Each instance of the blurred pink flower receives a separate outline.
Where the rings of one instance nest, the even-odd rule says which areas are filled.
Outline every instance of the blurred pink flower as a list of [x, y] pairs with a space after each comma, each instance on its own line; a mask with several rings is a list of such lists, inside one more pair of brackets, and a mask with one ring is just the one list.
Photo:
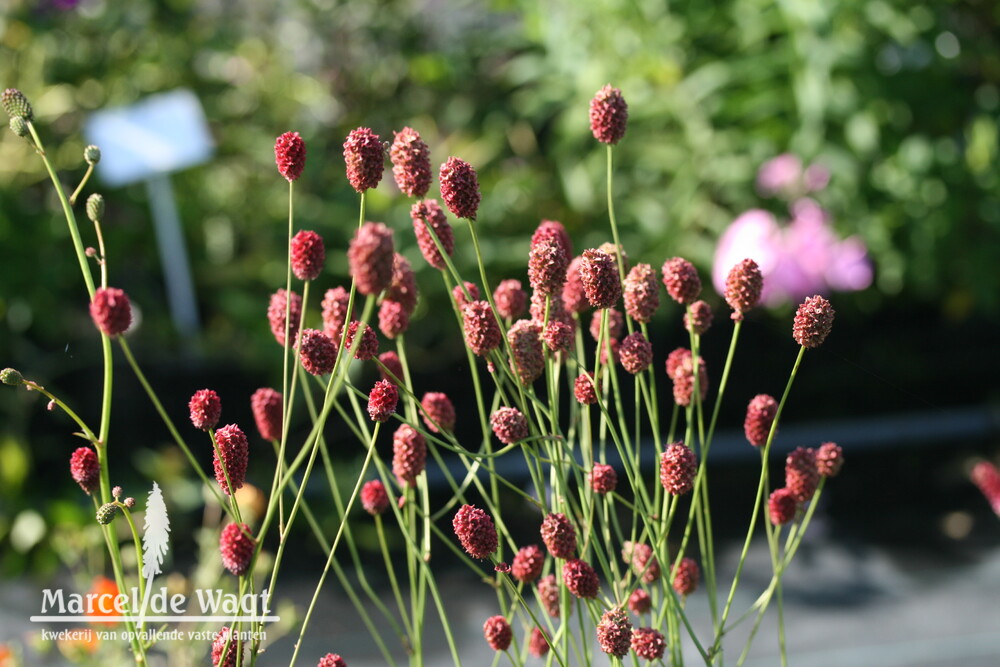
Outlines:
[[790, 190], [796, 189], [801, 179], [803, 166], [799, 158], [792, 153], [784, 153], [773, 158], [762, 165], [758, 171], [757, 180], [757, 188], [759, 193], [764, 196], [770, 196], [777, 195]]

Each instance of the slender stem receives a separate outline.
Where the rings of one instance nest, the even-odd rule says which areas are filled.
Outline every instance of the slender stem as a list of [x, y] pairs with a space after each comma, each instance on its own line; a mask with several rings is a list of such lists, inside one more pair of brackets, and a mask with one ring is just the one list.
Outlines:
[[85, 186], [94, 171], [94, 164], [90, 164], [84, 176], [78, 186], [70, 196], [69, 199], [69, 204], [74, 205], [79, 195]]

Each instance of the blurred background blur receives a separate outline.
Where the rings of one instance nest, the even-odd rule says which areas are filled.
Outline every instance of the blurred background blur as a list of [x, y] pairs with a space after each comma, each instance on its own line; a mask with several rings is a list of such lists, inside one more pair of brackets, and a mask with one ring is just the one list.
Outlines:
[[[668, 256], [683, 255], [698, 265], [718, 322], [704, 344], [710, 372], [721, 370], [729, 337], [723, 301], [710, 289], [713, 263], [748, 216], [766, 226], [792, 260], [817, 252], [832, 264], [820, 277], [788, 277], [787, 294], [750, 318], [723, 414], [722, 429], [739, 429], [746, 401], [758, 392], [780, 393], [795, 353], [788, 329], [799, 290], [829, 292], [838, 315], [825, 347], [808, 355], [785, 420], [803, 440], [783, 439], [783, 449], [840, 437], [849, 461], [842, 478], [828, 488], [826, 532], [862, 549], [878, 545], [930, 563], [966, 562], [997, 555], [1000, 525], [967, 476], [976, 458], [997, 459], [1000, 287], [1000, 181], [996, 167], [1000, 113], [1000, 5], [972, 0], [925, 4], [891, 0], [724, 0], [718, 3], [639, 1], [415, 0], [266, 2], [259, 0], [0, 0], [0, 86], [20, 88], [32, 102], [40, 131], [67, 188], [83, 175], [83, 127], [90, 114], [179, 88], [192, 90], [203, 105], [216, 151], [211, 161], [171, 176], [191, 263], [202, 330], [195, 340], [179, 337], [169, 317], [146, 188], [141, 183], [110, 190], [98, 178], [87, 187], [107, 199], [105, 232], [112, 284], [126, 289], [142, 317], [130, 343], [179, 424], [192, 391], [213, 386], [224, 399], [224, 420], [250, 424], [249, 395], [280, 377], [280, 358], [264, 317], [269, 294], [285, 283], [287, 187], [273, 165], [273, 139], [286, 130], [300, 131], [308, 147], [306, 170], [296, 186], [296, 226], [323, 234], [329, 253], [320, 289], [348, 283], [344, 249], [355, 228], [358, 198], [345, 180], [341, 144], [351, 128], [369, 126], [387, 141], [405, 124], [420, 130], [436, 165], [455, 154], [477, 167], [483, 194], [478, 223], [491, 281], [524, 277], [530, 233], [543, 217], [564, 222], [578, 251], [609, 240], [605, 203], [605, 152], [588, 131], [587, 101], [607, 82], [621, 89], [629, 105], [629, 130], [615, 151], [616, 210], [629, 258], [659, 267]], [[66, 227], [42, 164], [23, 140], [0, 131], [0, 364], [14, 366], [97, 420], [100, 353]], [[66, 421], [46, 412], [37, 395], [0, 392], [0, 577], [51, 577], [72, 550], [53, 528], [81, 522], [91, 510], [65, 472], [72, 439]], [[452, 320], [430, 315], [447, 304], [440, 280], [418, 255], [405, 199], [387, 174], [368, 202], [368, 218], [389, 223], [417, 272], [422, 296], [407, 339], [421, 388], [461, 393], [464, 365]], [[115, 395], [113, 482], [188, 484], [192, 524], [202, 497], [127, 367], [121, 367]], [[657, 364], [683, 340], [678, 311], [669, 304], [654, 323]], [[736, 488], [755, 475], [736, 444], [720, 449], [719, 474]], [[457, 225], [456, 263], [471, 277], [474, 260], [466, 229]], [[719, 499], [743, 506], [740, 490]]]

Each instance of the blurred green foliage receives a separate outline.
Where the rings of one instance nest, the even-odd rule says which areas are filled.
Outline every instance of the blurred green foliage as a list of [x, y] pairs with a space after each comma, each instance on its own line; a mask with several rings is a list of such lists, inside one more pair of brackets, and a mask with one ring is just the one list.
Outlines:
[[[1000, 315], [1000, 185], [995, 168], [1000, 104], [1000, 6], [970, 1], [924, 5], [895, 0], [728, 0], [718, 3], [599, 0], [580, 2], [382, 0], [370, 2], [225, 0], [9, 1], [0, 21], [0, 87], [20, 87], [32, 101], [40, 130], [68, 189], [84, 174], [82, 125], [88, 113], [180, 87], [192, 88], [202, 101], [217, 144], [212, 162], [173, 176], [205, 328], [199, 352], [217, 362], [237, 359], [248, 377], [263, 376], [280, 365], [264, 316], [268, 295], [285, 282], [287, 187], [273, 165], [273, 140], [285, 130], [299, 130], [309, 147], [305, 174], [296, 185], [296, 225], [323, 233], [330, 257], [319, 290], [346, 282], [345, 247], [356, 225], [357, 198], [344, 179], [341, 143], [350, 129], [364, 124], [391, 141], [393, 130], [411, 124], [431, 146], [434, 165], [458, 154], [478, 168], [484, 197], [478, 223], [492, 280], [524, 276], [529, 233], [542, 217], [564, 221], [579, 250], [608, 240], [604, 194], [605, 152], [588, 130], [587, 105], [594, 92], [608, 81], [622, 89], [630, 107], [629, 131], [615, 152], [618, 220], [631, 257], [657, 265], [671, 255], [687, 255], [707, 273], [716, 238], [742, 210], [761, 205], [752, 185], [758, 165], [785, 150], [830, 167], [832, 185], [820, 195], [842, 235], [861, 234], [876, 263], [876, 287], [855, 297], [846, 312], [869, 313], [887, 301], [937, 305], [951, 319]], [[41, 163], [23, 140], [3, 129], [0, 139], [0, 352], [32, 377], [52, 381], [93, 368], [98, 349], [65, 225]], [[126, 288], [145, 322], [134, 344], [147, 362], [168, 362], [192, 353], [189, 344], [174, 338], [167, 314], [145, 190], [139, 185], [103, 193], [109, 205], [105, 230], [112, 284]], [[397, 246], [413, 260], [424, 296], [409, 343], [425, 349], [444, 350], [456, 334], [446, 318], [424, 317], [444, 299], [439, 280], [417, 254], [404, 199], [389, 174], [369, 199], [368, 215], [397, 229]], [[20, 395], [0, 401], [5, 421], [2, 503], [15, 508], [23, 473], [46, 457], [26, 436], [39, 410]], [[457, 226], [459, 267], [474, 265], [467, 230]], [[85, 243], [95, 245], [92, 230], [84, 226]]]

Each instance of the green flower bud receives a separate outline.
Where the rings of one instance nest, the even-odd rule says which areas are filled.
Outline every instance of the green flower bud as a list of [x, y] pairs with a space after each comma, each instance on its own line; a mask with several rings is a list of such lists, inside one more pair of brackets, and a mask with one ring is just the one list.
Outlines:
[[103, 218], [105, 207], [103, 196], [97, 193], [94, 193], [89, 196], [86, 203], [86, 210], [88, 218], [93, 222], [98, 222]]
[[19, 386], [25, 383], [20, 372], [12, 368], [4, 368], [0, 373], [0, 382], [7, 385], [14, 386]]
[[10, 119], [9, 125], [11, 130], [19, 137], [25, 137], [28, 133], [28, 129], [26, 121], [21, 116], [15, 116]]
[[121, 509], [114, 503], [106, 503], [99, 508], [96, 514], [97, 521], [102, 525], [109, 525], [114, 519]]
[[88, 145], [84, 150], [84, 159], [88, 165], [95, 165], [100, 162], [101, 156], [101, 152], [99, 147], [95, 145]]
[[33, 111], [31, 106], [27, 99], [20, 90], [13, 88], [7, 88], [0, 96], [0, 103], [5, 111], [11, 118], [16, 117], [21, 117], [26, 121], [31, 121], [33, 118]]

